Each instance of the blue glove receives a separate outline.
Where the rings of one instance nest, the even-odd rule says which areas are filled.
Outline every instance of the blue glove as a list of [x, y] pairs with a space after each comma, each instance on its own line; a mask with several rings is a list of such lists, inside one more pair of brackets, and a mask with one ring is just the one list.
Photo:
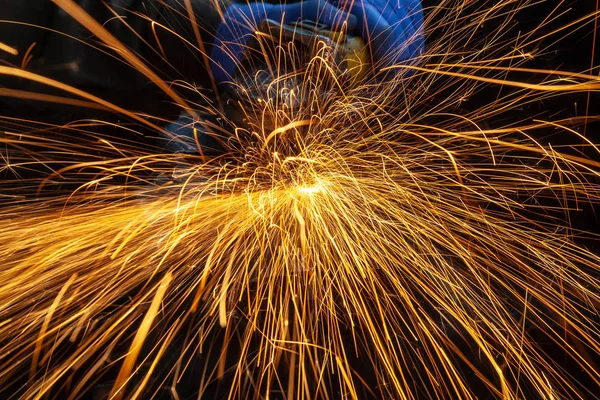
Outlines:
[[236, 67], [242, 60], [245, 47], [249, 39], [263, 20], [270, 19], [286, 24], [303, 19], [311, 20], [334, 27], [346, 22], [348, 32], [356, 31], [366, 43], [370, 43], [376, 68], [384, 68], [420, 55], [424, 46], [423, 31], [423, 18], [420, 0], [335, 0], [332, 4], [322, 0], [305, 0], [290, 4], [272, 4], [259, 2], [246, 4], [232, 4], [226, 11], [222, 22], [216, 31], [214, 46], [211, 55], [211, 71], [216, 82], [220, 83], [231, 80]]
[[357, 33], [364, 39], [365, 43], [370, 43], [376, 68], [385, 68], [420, 56], [424, 48], [424, 35], [422, 7], [420, 0], [343, 0], [339, 3], [349, 7], [351, 13], [358, 17]]
[[355, 29], [357, 22], [356, 17], [342, 11], [338, 8], [323, 0], [306, 0], [290, 4], [273, 4], [258, 2], [246, 4], [235, 4], [230, 5], [224, 15], [223, 21], [218, 28], [215, 35], [214, 47], [211, 54], [211, 67], [213, 76], [218, 83], [231, 80], [236, 67], [242, 60], [245, 47], [248, 41], [262, 21], [269, 19], [286, 24], [304, 19], [315, 21], [331, 26], [336, 26], [346, 22], [349, 30]]

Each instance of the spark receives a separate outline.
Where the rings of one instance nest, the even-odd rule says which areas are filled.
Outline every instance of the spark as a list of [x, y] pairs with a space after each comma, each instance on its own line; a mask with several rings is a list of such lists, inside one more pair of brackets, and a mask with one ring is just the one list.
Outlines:
[[317, 194], [323, 191], [323, 186], [319, 184], [315, 184], [317, 185], [303, 186], [298, 187], [298, 190], [302, 193], [311, 195], [313, 194]]
[[[165, 387], [176, 397], [185, 398], [179, 383], [192, 374], [197, 397], [234, 398], [465, 398], [582, 398], [595, 394], [600, 381], [596, 354], [600, 354], [600, 256], [586, 247], [584, 241], [598, 242], [598, 235], [577, 230], [570, 220], [579, 210], [600, 203], [600, 163], [594, 158], [600, 150], [589, 133], [597, 116], [555, 117], [551, 112], [506, 123], [505, 115], [529, 104], [579, 92], [595, 95], [600, 80], [591, 73], [529, 68], [528, 63], [546, 50], [542, 44], [591, 21], [594, 14], [551, 30], [546, 27], [565, 11], [558, 6], [529, 32], [519, 32], [519, 40], [506, 35], [514, 15], [536, 4], [528, 1], [474, 2], [447, 0], [430, 10], [426, 24], [428, 49], [416, 60], [388, 69], [398, 74], [383, 81], [368, 74], [360, 83], [346, 84], [328, 46], [321, 44], [307, 63], [294, 45], [280, 46], [257, 34], [267, 67], [275, 76], [266, 89], [249, 64], [240, 85], [243, 122], [233, 121], [216, 105], [202, 106], [222, 121], [209, 126], [196, 112], [193, 141], [200, 147], [200, 127], [210, 126], [211, 134], [226, 147], [222, 156], [169, 154], [131, 140], [97, 133], [97, 126], [131, 132], [132, 126], [93, 120], [58, 126], [2, 117], [3, 173], [38, 172], [39, 178], [22, 179], [1, 210], [0, 245], [0, 392], [14, 388], [22, 399], [82, 397], [117, 368], [106, 394], [107, 398], [153, 398]], [[158, 123], [81, 90], [19, 68], [0, 66], [0, 73], [42, 83], [82, 99], [4, 89], [2, 95], [112, 111], [156, 132], [164, 131]], [[53, 0], [187, 111], [191, 103], [72, 1]], [[549, 360], [537, 335], [559, 347], [581, 374], [574, 376]], [[471, 111], [464, 108], [481, 89], [502, 87], [496, 99]], [[488, 38], [480, 36], [483, 22], [503, 27]], [[546, 142], [547, 132], [559, 133], [567, 145]], [[198, 50], [204, 46], [197, 27], [193, 28]], [[519, 73], [530, 74], [527, 82], [517, 79]], [[476, 379], [484, 395], [470, 385]], [[578, 132], [588, 126], [587, 138]]]
[[1, 42], [0, 43], [0, 51], [3, 51], [15, 56], [19, 54], [18, 50]]

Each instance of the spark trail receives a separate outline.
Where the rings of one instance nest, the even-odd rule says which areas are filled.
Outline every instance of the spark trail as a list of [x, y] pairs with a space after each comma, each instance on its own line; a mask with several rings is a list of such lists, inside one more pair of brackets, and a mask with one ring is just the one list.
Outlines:
[[[153, 153], [132, 143], [89, 133], [85, 123], [63, 127], [37, 126], [52, 136], [39, 136], [33, 122], [4, 118], [4, 168], [15, 173], [32, 168], [52, 170], [44, 178], [22, 182], [20, 192], [2, 208], [0, 288], [0, 387], [20, 387], [21, 398], [80, 397], [117, 367], [106, 395], [111, 398], [151, 398], [166, 387], [177, 395], [179, 381], [191, 373], [199, 397], [210, 396], [218, 382], [228, 382], [219, 393], [222, 398], [475, 398], [482, 393], [495, 398], [590, 398], [600, 384], [597, 360], [600, 349], [600, 257], [582, 244], [582, 239], [597, 241], [595, 234], [578, 231], [569, 221], [579, 208], [600, 202], [600, 165], [595, 144], [576, 132], [598, 117], [560, 119], [539, 117], [508, 124], [499, 117], [528, 104], [577, 92], [593, 94], [600, 86], [595, 70], [581, 73], [527, 69], [528, 48], [565, 34], [565, 29], [589, 28], [597, 13], [542, 35], [543, 27], [563, 12], [561, 6], [530, 32], [507, 38], [512, 17], [535, 4], [527, 1], [475, 2], [446, 1], [427, 12], [428, 49], [418, 62], [393, 67], [404, 72], [387, 81], [368, 80], [356, 87], [344, 87], [324, 52], [302, 69], [284, 73], [272, 84], [277, 92], [299, 97], [300, 109], [286, 103], [263, 101], [246, 108], [246, 126], [236, 126], [230, 121], [215, 134], [226, 146], [225, 154], [216, 158]], [[503, 86], [496, 99], [472, 112], [458, 113], [463, 99], [489, 86]], [[539, 331], [581, 372], [577, 377], [550, 361], [539, 340]], [[27, 194], [52, 192], [63, 181], [79, 187], [65, 196], [32, 200]], [[478, 34], [481, 23], [494, 20], [502, 29], [492, 39]], [[550, 130], [558, 131], [570, 146], [551, 145], [540, 138]], [[127, 111], [64, 87], [89, 101], [125, 115]], [[519, 72], [528, 72], [535, 82], [515, 79]], [[76, 133], [84, 141], [81, 145], [67, 140]], [[139, 70], [153, 81], [158, 77], [144, 68]], [[103, 27], [89, 23], [98, 38]], [[0, 73], [18, 73], [6, 67]]]

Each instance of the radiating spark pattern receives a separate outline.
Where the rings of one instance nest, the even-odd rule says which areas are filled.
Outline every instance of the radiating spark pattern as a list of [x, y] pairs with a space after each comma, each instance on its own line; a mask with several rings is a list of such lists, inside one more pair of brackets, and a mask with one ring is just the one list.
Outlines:
[[[344, 86], [324, 49], [304, 69], [288, 70], [271, 84], [286, 101], [244, 99], [246, 125], [211, 126], [228, 151], [216, 158], [153, 153], [132, 143], [91, 133], [85, 129], [100, 122], [78, 122], [65, 127], [39, 126], [39, 135], [32, 122], [4, 118], [2, 168], [15, 174], [31, 169], [52, 171], [42, 180], [24, 181], [2, 210], [0, 287], [0, 387], [20, 387], [21, 398], [81, 397], [116, 366], [118, 372], [106, 394], [111, 398], [152, 398], [165, 386], [177, 397], [177, 384], [199, 358], [202, 369], [193, 375], [199, 396], [210, 396], [211, 387], [225, 380], [222, 398], [476, 398], [475, 380], [485, 398], [591, 398], [600, 383], [597, 355], [600, 351], [600, 256], [581, 245], [580, 238], [598, 240], [592, 234], [574, 230], [568, 219], [580, 206], [600, 202], [600, 163], [573, 148], [547, 144], [535, 134], [554, 129], [591, 155], [599, 149], [575, 131], [596, 117], [590, 116], [561, 120], [541, 118], [489, 125], [513, 109], [554, 96], [600, 89], [598, 74], [527, 70], [536, 82], [514, 79], [535, 55], [526, 51], [547, 36], [562, 37], [564, 30], [540, 34], [544, 24], [514, 38], [502, 34], [481, 38], [477, 27], [495, 19], [506, 32], [514, 15], [534, 3], [527, 1], [477, 2], [443, 1], [427, 14], [428, 49], [418, 62], [393, 67], [406, 72], [384, 81], [368, 80], [357, 86]], [[497, 100], [461, 114], [458, 106], [473, 93], [491, 85], [504, 86]], [[536, 337], [541, 331], [545, 340], [563, 349], [570, 363], [579, 366], [579, 377], [550, 361]], [[118, 46], [69, 1], [55, 1], [90, 26], [94, 34]], [[31, 191], [43, 194], [69, 182], [79, 187], [66, 196], [29, 200]], [[127, 115], [121, 108], [63, 87], [92, 103]], [[566, 25], [565, 30], [589, 26], [596, 14]], [[279, 49], [280, 57], [298, 61], [293, 48]], [[2, 66], [1, 73], [24, 76], [18, 70]], [[551, 21], [563, 11], [560, 7], [543, 21]], [[67, 140], [76, 134], [83, 144]], [[146, 67], [140, 71], [157, 81]], [[186, 101], [173, 92], [176, 102]]]

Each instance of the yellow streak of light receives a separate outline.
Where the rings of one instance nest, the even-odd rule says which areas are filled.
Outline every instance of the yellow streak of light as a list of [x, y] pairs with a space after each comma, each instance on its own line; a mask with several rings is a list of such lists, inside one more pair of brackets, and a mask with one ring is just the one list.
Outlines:
[[137, 115], [125, 109], [84, 91], [49, 78], [23, 70], [16, 68], [0, 66], [0, 75], [5, 75], [18, 77], [37, 82], [65, 91], [89, 100], [99, 105], [115, 112], [126, 116], [154, 129], [160, 132], [164, 131], [164, 129]]
[[180, 95], [175, 92], [172, 88], [143, 62], [132, 52], [128, 49], [115, 37], [83, 9], [72, 0], [51, 0], [91, 32], [97, 36], [109, 46], [118, 51], [120, 55], [136, 69], [142, 73], [147, 77], [184, 109], [188, 111], [194, 118], [199, 118], [196, 113]]
[[111, 395], [111, 399], [118, 399], [123, 397], [122, 391], [127, 382], [134, 367], [136, 361], [152, 325], [152, 324], [158, 313], [163, 299], [166, 293], [168, 287], [172, 279], [172, 274], [166, 273], [157, 288], [156, 293], [149, 308], [140, 325], [133, 340], [130, 348], [117, 377]]
[[431, 74], [450, 76], [469, 80], [478, 81], [490, 84], [503, 85], [536, 91], [549, 92], [562, 92], [591, 91], [600, 89], [600, 79], [595, 79], [590, 82], [585, 82], [573, 84], [533, 84], [516, 81], [491, 78], [463, 73], [424, 68], [411, 65], [396, 65], [391, 67], [387, 67], [381, 70], [386, 71], [397, 69], [403, 69], [424, 72]]
[[3, 51], [15, 56], [19, 54], [18, 50], [15, 48], [9, 46], [1, 42], [0, 43], [0, 51]]
[[54, 314], [64, 295], [69, 287], [77, 277], [76, 273], [71, 276], [71, 277], [62, 287], [53, 302], [45, 316], [44, 321], [40, 330], [40, 334], [38, 339], [36, 343], [35, 349], [33, 353], [31, 368], [30, 372], [31, 376], [34, 376], [37, 366], [37, 364], [42, 347], [43, 340], [53, 315]]

